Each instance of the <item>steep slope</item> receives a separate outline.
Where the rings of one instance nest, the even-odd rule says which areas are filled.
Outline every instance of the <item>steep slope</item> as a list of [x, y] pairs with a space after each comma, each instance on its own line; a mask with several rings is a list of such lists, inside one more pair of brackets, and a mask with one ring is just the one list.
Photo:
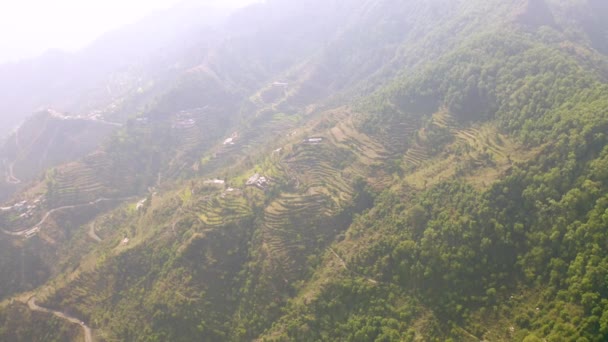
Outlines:
[[[361, 340], [426, 339], [430, 336], [463, 340], [533, 340], [544, 337], [550, 340], [605, 340], [604, 307], [605, 255], [599, 253], [604, 222], [599, 218], [605, 210], [606, 178], [600, 169], [605, 160], [607, 119], [606, 87], [593, 71], [577, 65], [577, 56], [542, 45], [550, 43], [530, 36], [503, 32], [503, 36], [489, 35], [450, 55], [414, 79], [403, 79], [379, 94], [364, 107], [398, 117], [410, 111], [428, 117], [437, 111], [447, 111], [460, 124], [452, 125], [441, 112], [431, 116], [431, 125], [416, 134], [417, 150], [406, 153], [404, 160], [414, 172], [381, 196], [371, 211], [348, 230], [346, 239], [327, 252], [318, 278], [340, 263], [345, 274], [343, 278], [333, 278], [317, 285], [322, 290], [313, 298], [306, 289], [292, 302], [288, 315], [263, 339], [274, 340], [354, 339]], [[507, 155], [506, 177], [484, 179], [484, 184], [470, 184], [471, 178], [487, 177], [486, 168], [497, 168], [504, 162], [506, 141], [481, 138], [479, 129], [465, 127], [480, 121], [490, 120], [501, 131], [519, 141], [524, 150], [540, 152], [541, 159], [516, 163]], [[395, 302], [407, 301], [414, 297], [424, 306], [411, 304], [404, 317]], [[434, 316], [440, 330], [417, 324], [421, 319], [427, 322]], [[429, 139], [438, 125], [442, 129], [437, 140]], [[423, 188], [417, 180], [416, 173], [424, 175]], [[369, 312], [381, 312], [379, 319]], [[433, 152], [444, 151], [433, 159]], [[426, 154], [418, 152], [426, 146]]]
[[[5, 143], [0, 153], [0, 157], [3, 161], [4, 173], [3, 185], [15, 188], [21, 188], [42, 175], [46, 169], [80, 158], [90, 153], [97, 148], [99, 144], [122, 124], [102, 120], [74, 117], [68, 117], [52, 111], [44, 111], [31, 117], [13, 133]], [[0, 192], [0, 197], [7, 199], [13, 194], [10, 188]]]
[[[5, 296], [39, 286], [35, 292], [42, 305], [80, 318], [93, 329], [97, 340], [329, 341], [468, 340], [606, 340], [608, 258], [605, 244], [607, 175], [608, 89], [605, 78], [606, 58], [578, 18], [564, 17], [562, 9], [575, 3], [544, 1], [400, 1], [310, 2], [294, 5], [278, 0], [249, 8], [235, 17], [244, 26], [260, 18], [268, 18], [257, 32], [236, 34], [186, 74], [142, 114], [128, 122], [101, 150], [77, 162], [63, 165], [48, 173], [45, 206], [60, 209], [35, 237], [1, 236], [12, 254], [22, 252], [40, 274], [29, 283], [7, 284]], [[106, 207], [61, 209], [61, 205], [79, 205], [107, 195], [115, 198], [132, 196]], [[58, 256], [55, 268], [43, 263], [48, 254]], [[574, 7], [591, 16], [587, 4]], [[18, 265], [3, 262], [12, 274]], [[30, 292], [15, 298], [31, 298]]]

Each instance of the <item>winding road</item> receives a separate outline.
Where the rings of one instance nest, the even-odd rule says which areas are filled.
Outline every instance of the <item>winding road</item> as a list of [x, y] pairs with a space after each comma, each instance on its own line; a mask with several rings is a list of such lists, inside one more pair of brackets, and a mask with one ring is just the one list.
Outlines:
[[5, 160], [5, 169], [6, 167], [5, 174], [5, 178], [7, 183], [12, 184], [20, 184], [21, 180], [16, 177], [15, 176], [13, 171], [15, 162], [12, 162], [6, 166], [7, 162]]
[[60, 318], [81, 326], [84, 332], [84, 342], [93, 342], [92, 335], [92, 330], [83, 322], [62, 312], [52, 310], [38, 306], [35, 302], [35, 297], [32, 297], [27, 303], [30, 310], [39, 312], [50, 313]]
[[[4, 162], [5, 166], [5, 178], [7, 183], [12, 184], [20, 184], [21, 180], [16, 177], [15, 176], [13, 171], [14, 167], [14, 165], [16, 161], [11, 161], [13, 162], [9, 163], [5, 160]], [[17, 152], [18, 154], [20, 150], [19, 143], [19, 128], [17, 128], [14, 133], [15, 139], [15, 148]]]
[[13, 236], [20, 236], [20, 237], [28, 235], [28, 233], [33, 233], [40, 230], [42, 226], [53, 213], [64, 210], [78, 208], [88, 206], [95, 205], [102, 202], [113, 201], [126, 201], [135, 197], [127, 197], [125, 198], [118, 198], [114, 199], [106, 198], [100, 198], [94, 201], [88, 203], [76, 205], [65, 206], [53, 209], [47, 212], [43, 217], [37, 224], [30, 228], [25, 229], [20, 231], [13, 232], [2, 229], [0, 230], [5, 234]]
[[97, 242], [102, 242], [102, 239], [96, 234], [95, 229], [95, 221], [92, 221], [90, 225], [88, 234], [89, 236], [90, 237]]

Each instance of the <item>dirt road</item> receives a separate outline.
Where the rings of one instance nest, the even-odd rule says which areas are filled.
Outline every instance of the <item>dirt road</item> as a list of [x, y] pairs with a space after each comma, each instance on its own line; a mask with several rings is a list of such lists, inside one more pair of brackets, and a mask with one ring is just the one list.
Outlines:
[[124, 201], [134, 198], [132, 197], [128, 197], [126, 198], [118, 198], [114, 199], [106, 198], [101, 198], [94, 201], [88, 203], [75, 205], [65, 206], [53, 209], [47, 212], [43, 217], [37, 224], [30, 228], [25, 229], [20, 231], [13, 232], [2, 229], [0, 230], [7, 235], [16, 236], [25, 236], [32, 233], [40, 230], [42, 226], [53, 213], [64, 210], [78, 208], [88, 206], [95, 205], [102, 202], [113, 201]]
[[97, 242], [102, 242], [102, 239], [96, 234], [95, 229], [95, 223], [94, 221], [90, 223], [89, 230], [89, 234], [88, 232], [89, 237], [90, 237]]
[[52, 310], [38, 306], [35, 302], [35, 297], [32, 297], [27, 303], [30, 310], [40, 312], [51, 313], [56, 316], [60, 318], [68, 321], [72, 323], [80, 325], [84, 331], [84, 342], [93, 342], [92, 335], [92, 330], [83, 322], [62, 312]]

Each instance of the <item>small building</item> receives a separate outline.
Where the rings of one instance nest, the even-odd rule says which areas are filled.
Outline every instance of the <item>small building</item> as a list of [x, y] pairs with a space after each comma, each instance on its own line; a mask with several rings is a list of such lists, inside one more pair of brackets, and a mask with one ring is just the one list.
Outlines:
[[36, 235], [40, 232], [41, 228], [38, 226], [35, 227], [29, 230], [25, 233], [25, 238], [28, 239]]
[[144, 206], [147, 201], [147, 198], [145, 198], [138, 202], [136, 206], [136, 210], [138, 210], [138, 211], [142, 209], [143, 209]]
[[260, 177], [261, 176], [257, 173], [256, 173], [247, 180], [246, 185], [251, 186], [249, 185], [254, 185], [258, 180]]
[[250, 177], [246, 183], [247, 186], [254, 186], [259, 188], [263, 190], [264, 189], [269, 185], [269, 179], [257, 173]]
[[312, 137], [314, 138], [309, 138], [304, 140], [304, 143], [312, 144], [316, 144], [320, 143], [324, 141], [324, 138], [318, 137]]
[[204, 184], [207, 185], [225, 185], [225, 181], [224, 180], [216, 179], [210, 179], [212, 180], [208, 180], [204, 181]]
[[234, 132], [229, 138], [225, 139], [224, 143], [222, 144], [227, 145], [233, 145], [235, 144], [235, 140], [239, 137], [239, 133], [238, 132]]

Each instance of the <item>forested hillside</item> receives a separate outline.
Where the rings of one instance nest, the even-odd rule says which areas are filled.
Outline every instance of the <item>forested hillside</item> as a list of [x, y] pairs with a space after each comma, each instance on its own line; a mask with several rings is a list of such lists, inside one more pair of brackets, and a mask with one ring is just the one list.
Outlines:
[[376, 0], [296, 2], [276, 0], [248, 7], [231, 15], [207, 49], [189, 49], [186, 56], [194, 67], [174, 72], [168, 83], [140, 96], [126, 97], [117, 125], [94, 147], [84, 145], [65, 160], [57, 160], [7, 202], [0, 215], [0, 270], [9, 276], [0, 278], [0, 335], [17, 341], [53, 339], [80, 340], [82, 336], [39, 312], [27, 313], [25, 305], [34, 297], [42, 307], [80, 319], [98, 341], [608, 341], [608, 47], [608, 7], [601, 0], [446, 0], [418, 1]]

